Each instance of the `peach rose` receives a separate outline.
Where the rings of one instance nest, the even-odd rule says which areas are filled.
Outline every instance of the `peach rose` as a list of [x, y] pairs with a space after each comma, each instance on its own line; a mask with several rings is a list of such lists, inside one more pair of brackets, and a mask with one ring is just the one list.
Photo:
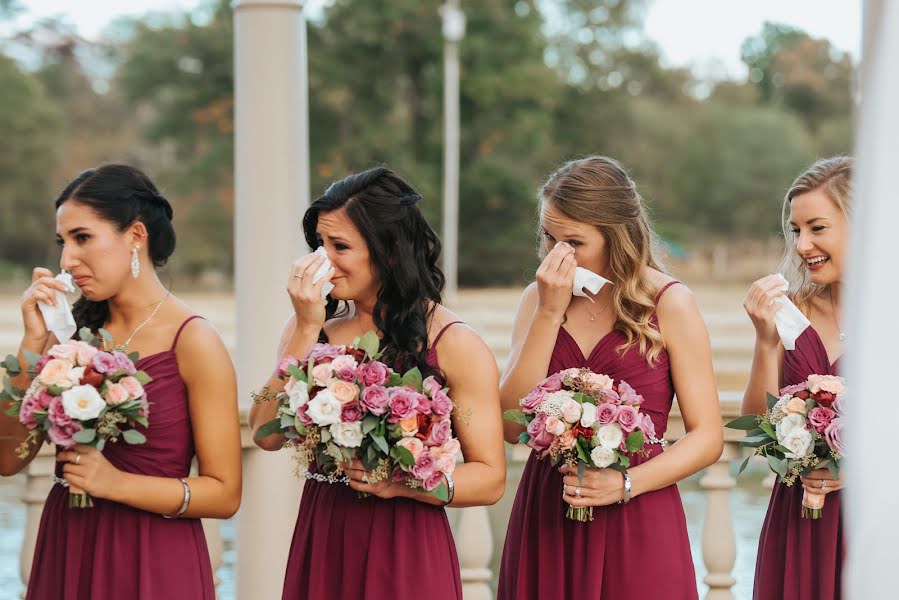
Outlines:
[[831, 393], [835, 395], [844, 393], [844, 387], [843, 380], [840, 376], [826, 375], [819, 375], [813, 374], [808, 377], [807, 382], [809, 390], [812, 394], [816, 394], [822, 391]]
[[318, 364], [313, 367], [312, 376], [314, 385], [321, 387], [327, 387], [332, 378], [332, 369], [330, 363], [325, 363], [321, 364]]
[[419, 431], [418, 422], [418, 416], [411, 416], [398, 422], [399, 427], [404, 437], [411, 437], [416, 435]]
[[549, 433], [556, 436], [560, 436], [565, 432], [566, 428], [565, 423], [559, 419], [555, 417], [547, 417], [545, 425], [545, 430]]
[[51, 359], [44, 366], [39, 376], [40, 382], [47, 386], [56, 386], [66, 388], [72, 387], [72, 383], [70, 377], [70, 372], [73, 367], [72, 363], [59, 359]]
[[132, 399], [140, 398], [145, 393], [142, 385], [134, 376], [126, 376], [117, 382], [125, 388]]
[[573, 448], [576, 442], [577, 438], [573, 430], [567, 430], [559, 437], [559, 441], [560, 445], [563, 449], [569, 449]]
[[90, 365], [93, 358], [99, 351], [97, 348], [83, 341], [76, 341], [74, 343], [77, 349], [77, 354], [76, 361], [78, 365], [85, 366]]
[[788, 401], [784, 409], [787, 414], [796, 414], [805, 415], [807, 412], [807, 406], [805, 401], [798, 398], [793, 398], [789, 401]]
[[48, 353], [51, 357], [72, 363], [75, 362], [77, 354], [77, 347], [71, 343], [65, 343], [61, 344], [56, 344], [49, 349]]
[[126, 387], [118, 382], [113, 384], [108, 384], [104, 397], [108, 405], [112, 406], [116, 406], [128, 400], [129, 398], [129, 393]]
[[612, 389], [613, 381], [610, 377], [606, 375], [589, 372], [584, 375], [583, 379], [586, 386], [590, 391], [598, 392], [602, 390]]
[[357, 386], [353, 383], [341, 380], [335, 380], [327, 387], [341, 404], [345, 404], [353, 401], [357, 398], [359, 390]]
[[416, 462], [424, 447], [423, 442], [417, 438], [413, 437], [405, 437], [397, 442], [398, 446], [405, 448], [411, 452]]

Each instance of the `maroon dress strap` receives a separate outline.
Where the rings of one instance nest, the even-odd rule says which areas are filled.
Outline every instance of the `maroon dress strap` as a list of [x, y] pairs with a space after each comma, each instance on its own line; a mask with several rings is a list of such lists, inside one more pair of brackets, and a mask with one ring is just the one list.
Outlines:
[[674, 280], [669, 282], [659, 290], [655, 297], [654, 303], [657, 304], [664, 293], [667, 289], [676, 284], [680, 284], [681, 282], [677, 280]]
[[446, 331], [449, 327], [455, 324], [464, 323], [463, 321], [454, 321], [447, 324], [440, 330], [432, 343], [429, 348], [434, 349], [441, 338]]
[[199, 315], [192, 315], [183, 322], [182, 323], [177, 331], [172, 343], [170, 350], [170, 352], [175, 350], [178, 340], [183, 330], [188, 323], [195, 319], [204, 318]]

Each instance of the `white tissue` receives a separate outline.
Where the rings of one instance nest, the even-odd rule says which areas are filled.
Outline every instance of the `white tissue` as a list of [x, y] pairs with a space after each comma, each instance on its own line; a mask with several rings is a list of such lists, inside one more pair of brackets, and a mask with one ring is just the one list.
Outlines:
[[[59, 342], [65, 342], [73, 336], [77, 329], [73, 315], [67, 299], [64, 293], [57, 290], [55, 294], [56, 303], [55, 307], [38, 300], [38, 306], [47, 327], [56, 337]], [[63, 272], [55, 277], [56, 280], [62, 282], [70, 293], [75, 291], [70, 273]]]
[[[786, 295], [776, 298], [781, 305], [775, 314], [775, 326], [785, 349], [788, 350], [794, 350], [796, 341], [805, 329], [810, 325], [810, 321], [806, 317]], [[789, 284], [782, 274], [778, 273], [776, 275], [782, 282], [781, 290], [785, 293], [789, 288]]]
[[[313, 284], [317, 284], [320, 280], [326, 276], [332, 265], [325, 249], [323, 246], [319, 246], [314, 252], [313, 254], [324, 257], [324, 261], [313, 277]], [[327, 280], [322, 287], [322, 298], [324, 301], [329, 293], [334, 289], [334, 284]]]
[[592, 295], [596, 295], [605, 284], [610, 282], [606, 279], [593, 272], [581, 267], [576, 267], [573, 283], [573, 295], [578, 296], [585, 297], [592, 300], [585, 291], [589, 291]]

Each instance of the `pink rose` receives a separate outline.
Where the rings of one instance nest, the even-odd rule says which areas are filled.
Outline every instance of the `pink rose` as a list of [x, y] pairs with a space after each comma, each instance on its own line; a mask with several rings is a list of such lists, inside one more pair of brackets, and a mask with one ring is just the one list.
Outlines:
[[820, 434], [824, 434], [826, 428], [836, 416], [836, 412], [831, 408], [819, 406], [811, 410], [808, 415], [808, 419], [813, 428]]
[[51, 442], [57, 445], [65, 448], [69, 448], [75, 445], [74, 434], [81, 430], [82, 426], [78, 423], [73, 421], [66, 426], [53, 426], [46, 432]]
[[437, 380], [434, 376], [429, 376], [422, 381], [422, 386], [424, 393], [433, 398], [436, 394], [442, 391], [443, 387]]
[[96, 372], [103, 374], [107, 374], [115, 372], [117, 366], [117, 362], [114, 356], [110, 353], [101, 351], [96, 354], [91, 361], [91, 365]]
[[390, 414], [389, 421], [395, 423], [399, 421], [417, 415], [418, 399], [419, 393], [405, 386], [390, 388], [389, 397]]
[[393, 471], [391, 478], [393, 483], [404, 483], [408, 477], [406, 472], [400, 467], [396, 467]]
[[93, 358], [99, 351], [99, 349], [83, 341], [77, 341], [73, 343], [75, 344], [77, 354], [76, 359], [77, 364], [84, 367], [91, 365]]
[[618, 405], [606, 402], [603, 402], [597, 406], [597, 412], [596, 421], [602, 425], [606, 425], [616, 421], [620, 408]]
[[373, 361], [362, 365], [359, 369], [359, 375], [362, 381], [365, 386], [378, 385], [382, 385], [389, 380], [389, 370], [386, 365], [378, 361]]
[[107, 384], [104, 398], [109, 406], [116, 406], [128, 400], [129, 394], [127, 390], [123, 385], [116, 383]]
[[452, 474], [455, 470], [456, 464], [456, 456], [444, 453], [441, 453], [437, 461], [437, 467], [440, 472]]
[[341, 422], [353, 422], [360, 421], [364, 415], [364, 411], [359, 402], [351, 401], [342, 405], [341, 412]]
[[544, 413], [537, 413], [536, 417], [527, 425], [527, 432], [530, 438], [527, 445], [537, 452], [544, 452], [549, 448], [554, 438], [552, 434], [546, 431], [546, 426], [547, 415]]
[[641, 413], [640, 415], [641, 421], [640, 428], [643, 432], [647, 440], [656, 438], [656, 432], [655, 425], [648, 413]]
[[618, 405], [622, 403], [620, 395], [613, 389], [605, 389], [600, 392], [600, 398], [603, 403], [609, 404]]
[[429, 446], [441, 446], [447, 442], [452, 436], [451, 423], [449, 419], [442, 419], [432, 423], [428, 440], [424, 443]]
[[428, 415], [432, 415], [432, 402], [428, 397], [423, 394], [418, 394], [418, 406], [417, 410], [418, 414]]
[[835, 399], [830, 408], [839, 416], [842, 416], [843, 412], [842, 403], [843, 405], [843, 401], [844, 395], [838, 395]]
[[332, 372], [331, 363], [322, 363], [320, 364], [315, 364], [312, 371], [313, 385], [320, 387], [327, 387], [332, 378]]
[[310, 426], [314, 424], [314, 422], [310, 416], [306, 412], [308, 405], [308, 403], [298, 407], [295, 412], [296, 417], [300, 420], [300, 422], [307, 426]]
[[577, 440], [577, 437], [573, 430], [569, 430], [562, 433], [559, 437], [559, 443], [562, 449], [569, 449], [573, 448]]
[[362, 391], [360, 400], [362, 405], [370, 412], [375, 415], [381, 415], [385, 413], [387, 409], [389, 398], [389, 394], [388, 389], [378, 385], [367, 387]]
[[397, 445], [408, 450], [416, 461], [424, 449], [424, 445], [422, 441], [415, 437], [404, 437], [397, 442]]
[[551, 393], [562, 389], [562, 376], [559, 372], [546, 378], [537, 385], [537, 388], [544, 390], [546, 392]]
[[566, 427], [565, 423], [561, 420], [552, 416], [547, 417], [545, 428], [547, 432], [551, 433], [555, 436], [559, 436], [566, 431]]
[[436, 462], [432, 454], [427, 451], [423, 451], [416, 460], [416, 464], [411, 468], [412, 475], [416, 478], [423, 481], [427, 479], [436, 469]]
[[35, 372], [40, 373], [46, 365], [53, 358], [48, 354], [43, 354], [37, 362], [35, 366]]
[[447, 416], [453, 411], [453, 402], [442, 390], [438, 390], [431, 398], [431, 410], [435, 415], [442, 416]]
[[543, 402], [548, 392], [544, 388], [537, 387], [530, 392], [520, 403], [522, 408], [522, 412], [526, 414], [533, 414]]
[[48, 418], [53, 425], [63, 428], [68, 427], [72, 422], [72, 420], [65, 411], [60, 397], [51, 397], [52, 399], [49, 405], [48, 412]]
[[77, 360], [77, 347], [70, 343], [64, 343], [62, 344], [56, 344], [49, 349], [48, 354], [54, 358], [73, 363]]
[[305, 358], [312, 359], [316, 363], [326, 360], [330, 361], [345, 354], [345, 346], [326, 344], [328, 343], [315, 343]]
[[780, 390], [780, 396], [786, 395], [795, 396], [798, 392], [806, 390], [806, 384], [804, 381], [803, 383], [787, 386]]
[[561, 407], [560, 407], [563, 419], [568, 423], [571, 424], [577, 423], [580, 419], [582, 413], [581, 404], [575, 400], [569, 399], [562, 402]]
[[444, 478], [443, 474], [440, 470], [435, 470], [427, 479], [423, 480], [423, 488], [427, 491], [431, 491], [435, 489], [443, 482]]
[[640, 423], [639, 414], [633, 406], [627, 405], [623, 405], [618, 408], [617, 420], [622, 430], [626, 433], [631, 433], [638, 425]]
[[127, 376], [119, 380], [118, 384], [124, 386], [131, 398], [136, 399], [142, 397], [145, 393], [142, 385], [134, 376]]
[[116, 364], [115, 373], [123, 372], [129, 375], [134, 375], [136, 372], [136, 368], [132, 360], [125, 354], [119, 351], [114, 351], [113, 356], [115, 360], [115, 366]]
[[354, 401], [358, 395], [359, 389], [355, 383], [339, 379], [332, 382], [328, 387], [328, 388], [337, 400], [339, 403], [344, 404]]
[[289, 355], [285, 355], [279, 363], [278, 370], [279, 375], [283, 376], [287, 376], [289, 374], [288, 367], [298, 367], [299, 363], [298, 359], [293, 356]]
[[38, 425], [34, 417], [34, 411], [40, 408], [38, 397], [34, 395], [26, 395], [22, 402], [19, 411], [19, 422], [29, 429], [35, 429]]
[[824, 435], [828, 445], [830, 448], [842, 457], [846, 456], [844, 441], [842, 440], [843, 430], [841, 418], [835, 416], [825, 430]]
[[41, 371], [39, 377], [40, 383], [48, 386], [71, 387], [72, 383], [69, 376], [70, 372], [73, 368], [73, 364], [67, 361], [56, 359], [51, 359], [46, 364]]
[[635, 406], [639, 406], [643, 402], [643, 398], [628, 384], [621, 380], [618, 385], [618, 391], [622, 404]]

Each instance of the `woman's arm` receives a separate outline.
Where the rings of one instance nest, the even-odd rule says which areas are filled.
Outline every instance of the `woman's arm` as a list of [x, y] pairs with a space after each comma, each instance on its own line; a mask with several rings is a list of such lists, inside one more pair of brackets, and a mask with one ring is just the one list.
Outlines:
[[752, 364], [750, 373], [741, 408], [742, 414], [763, 414], [767, 409], [767, 393], [778, 394], [782, 377], [782, 365], [784, 348], [781, 343], [774, 324], [774, 317], [781, 304], [775, 300], [783, 295], [781, 279], [775, 275], [771, 275], [754, 282], [743, 302], [744, 307], [753, 322], [756, 334]]
[[[505, 488], [506, 464], [501, 434], [502, 420], [498, 392], [498, 372], [493, 354], [479, 336], [469, 327], [454, 324], [442, 337], [439, 347], [439, 364], [446, 375], [449, 394], [456, 406], [452, 416], [454, 435], [458, 438], [465, 463], [458, 465], [453, 475], [455, 495], [450, 506], [461, 507], [494, 504], [501, 498]], [[385, 482], [377, 484], [361, 483], [362, 473], [348, 472], [354, 478], [349, 484], [356, 490], [386, 497], [402, 496], [437, 505], [443, 503], [431, 494], [411, 489], [404, 485]]]
[[[185, 328], [178, 342], [177, 353], [179, 369], [187, 389], [191, 423], [198, 464], [198, 476], [187, 479], [191, 495], [188, 509], [183, 516], [193, 518], [229, 518], [238, 510], [241, 494], [241, 453], [235, 370], [227, 351], [213, 326], [204, 320], [194, 320]], [[115, 468], [95, 449], [78, 444], [74, 449], [59, 453], [59, 460], [65, 462], [64, 471], [66, 479], [96, 498], [104, 498], [150, 512], [167, 515], [176, 513], [182, 505], [184, 497], [183, 485], [175, 478], [157, 477], [124, 472]], [[153, 436], [152, 413], [147, 435]]]

